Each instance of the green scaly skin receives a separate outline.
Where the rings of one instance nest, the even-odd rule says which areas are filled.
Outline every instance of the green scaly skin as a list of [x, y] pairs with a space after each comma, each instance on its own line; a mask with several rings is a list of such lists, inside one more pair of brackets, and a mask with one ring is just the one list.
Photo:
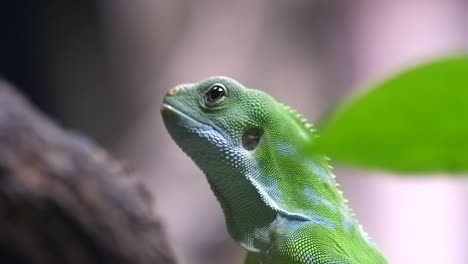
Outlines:
[[173, 139], [192, 159], [205, 174], [212, 189], [223, 209], [229, 233], [248, 253], [245, 263], [254, 264], [297, 264], [388, 263], [355, 219], [340, 191], [325, 157], [311, 156], [306, 151], [307, 147], [316, 137], [310, 125], [299, 115], [264, 92], [247, 88], [234, 80], [224, 77], [213, 77], [198, 83], [180, 85], [170, 90], [164, 99], [162, 113], [165, 124]]

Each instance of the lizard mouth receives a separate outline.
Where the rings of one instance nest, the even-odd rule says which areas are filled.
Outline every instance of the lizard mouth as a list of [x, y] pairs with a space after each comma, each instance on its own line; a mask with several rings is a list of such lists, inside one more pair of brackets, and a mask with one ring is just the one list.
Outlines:
[[225, 135], [219, 127], [218, 127], [209, 120], [204, 122], [187, 114], [173, 106], [167, 103], [163, 103], [161, 108], [161, 112], [163, 117], [164, 123], [169, 127], [168, 125], [172, 126], [175, 125], [182, 127], [188, 130], [210, 131], [214, 131], [220, 135], [224, 138], [226, 138]]
[[186, 126], [194, 128], [202, 128], [207, 126], [207, 125], [195, 119], [181, 111], [172, 106], [168, 104], [164, 103], [162, 106], [161, 111], [163, 118], [165, 122], [172, 122], [176, 121], [179, 125]]

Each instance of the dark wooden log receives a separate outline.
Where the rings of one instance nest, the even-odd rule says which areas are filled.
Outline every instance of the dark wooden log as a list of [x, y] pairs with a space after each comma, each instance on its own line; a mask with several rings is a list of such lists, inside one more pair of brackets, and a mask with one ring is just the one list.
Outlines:
[[163, 228], [153, 209], [151, 194], [125, 167], [89, 139], [77, 133], [60, 128], [52, 121], [39, 112], [8, 84], [0, 80], [0, 263], [45, 263], [50, 264], [134, 263], [171, 264], [175, 262], [165, 237]]

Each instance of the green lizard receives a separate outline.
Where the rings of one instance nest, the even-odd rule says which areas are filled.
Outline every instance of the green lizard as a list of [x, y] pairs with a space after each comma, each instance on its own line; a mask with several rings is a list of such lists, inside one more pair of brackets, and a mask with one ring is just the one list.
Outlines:
[[198, 83], [180, 85], [170, 90], [165, 97], [162, 107], [163, 120], [172, 138], [186, 152], [205, 174], [209, 183], [223, 210], [229, 233], [248, 253], [245, 263], [252, 264], [307, 264], [388, 263], [355, 219], [340, 191], [325, 157], [311, 156], [305, 149], [316, 137], [311, 125], [297, 113], [262, 91], [247, 88], [234, 80], [224, 77], [213, 77]]

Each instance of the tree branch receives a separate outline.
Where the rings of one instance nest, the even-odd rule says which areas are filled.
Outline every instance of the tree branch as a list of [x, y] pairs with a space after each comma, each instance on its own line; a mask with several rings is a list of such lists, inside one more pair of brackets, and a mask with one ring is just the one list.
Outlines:
[[151, 196], [136, 177], [132, 177], [122, 164], [116, 161], [87, 138], [77, 133], [63, 130], [35, 109], [6, 83], [0, 80], [0, 263], [88, 263], [152, 263], [171, 264], [175, 262], [167, 242], [160, 222], [152, 210]]

